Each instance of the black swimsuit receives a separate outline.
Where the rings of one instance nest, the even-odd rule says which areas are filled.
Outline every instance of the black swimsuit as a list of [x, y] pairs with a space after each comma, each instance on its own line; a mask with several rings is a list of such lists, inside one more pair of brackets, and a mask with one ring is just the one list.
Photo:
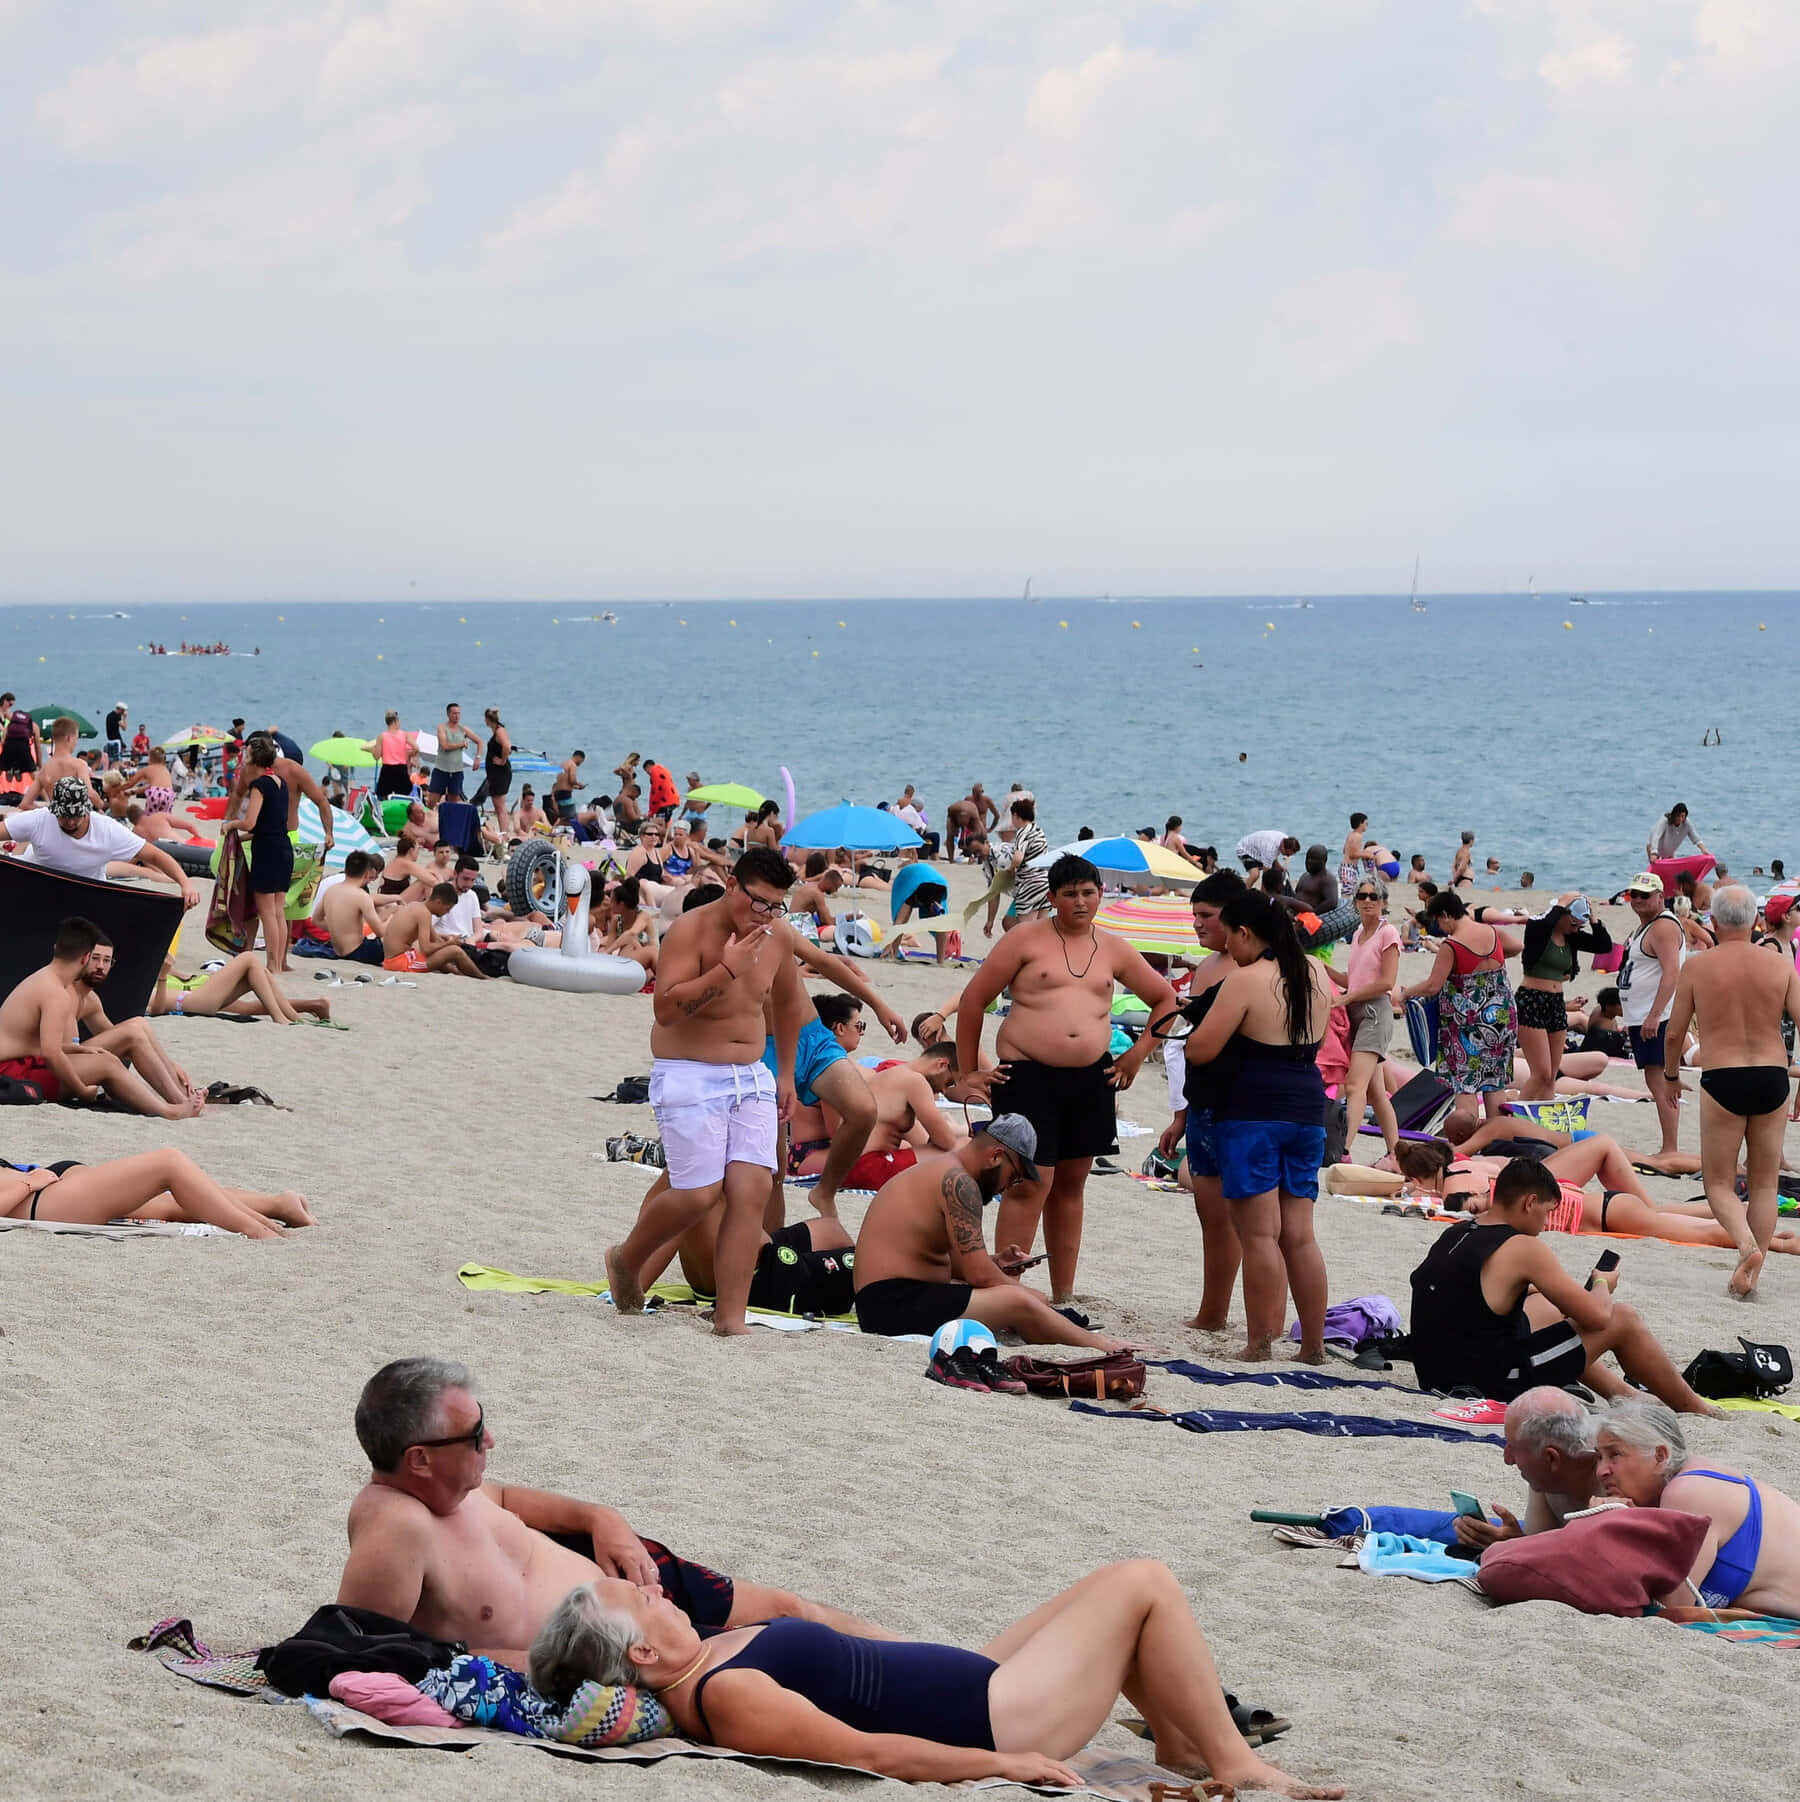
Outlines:
[[1700, 1081], [1703, 1092], [1721, 1108], [1735, 1116], [1745, 1118], [1770, 1113], [1785, 1106], [1789, 1097], [1787, 1068], [1779, 1065], [1716, 1068], [1702, 1071]]

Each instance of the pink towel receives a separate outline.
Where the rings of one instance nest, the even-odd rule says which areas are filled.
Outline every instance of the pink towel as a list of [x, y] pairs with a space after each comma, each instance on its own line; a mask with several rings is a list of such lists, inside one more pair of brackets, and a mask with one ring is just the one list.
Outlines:
[[329, 1684], [330, 1695], [348, 1705], [387, 1724], [450, 1727], [458, 1725], [456, 1718], [410, 1683], [394, 1674], [377, 1672], [348, 1672], [334, 1677]]

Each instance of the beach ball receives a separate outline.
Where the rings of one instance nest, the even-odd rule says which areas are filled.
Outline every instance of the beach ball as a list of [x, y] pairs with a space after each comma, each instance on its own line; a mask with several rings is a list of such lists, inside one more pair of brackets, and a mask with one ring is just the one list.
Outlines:
[[1572, 621], [1566, 620], [1562, 622], [1564, 630], [1573, 630]]
[[930, 1341], [928, 1361], [940, 1353], [948, 1356], [958, 1350], [966, 1348], [975, 1353], [990, 1349], [998, 1353], [998, 1345], [994, 1335], [988, 1327], [974, 1319], [958, 1319], [947, 1323], [939, 1328]]
[[730, 619], [727, 624], [734, 628], [737, 624], [736, 619]]
[[846, 629], [846, 622], [842, 620], [837, 622], [839, 629]]
[[820, 654], [817, 650], [813, 650], [811, 654], [813, 658], [817, 658]]
[[1066, 619], [1058, 621], [1060, 629], [1067, 629], [1068, 623]]
[[1758, 628], [1759, 632], [1766, 631], [1766, 624], [1759, 623]]

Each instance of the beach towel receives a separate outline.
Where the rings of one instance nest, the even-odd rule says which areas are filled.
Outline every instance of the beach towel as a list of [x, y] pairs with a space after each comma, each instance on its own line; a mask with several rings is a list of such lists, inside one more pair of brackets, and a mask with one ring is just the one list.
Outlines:
[[156, 1623], [144, 1634], [128, 1640], [127, 1649], [152, 1653], [165, 1669], [198, 1684], [273, 1703], [285, 1703], [291, 1700], [272, 1687], [260, 1665], [261, 1649], [218, 1654], [198, 1640], [189, 1618], [169, 1617]]
[[[553, 1293], [611, 1301], [610, 1289], [605, 1281], [591, 1282], [523, 1276], [472, 1262], [459, 1268], [457, 1278], [464, 1288], [520, 1294]], [[803, 1332], [828, 1327], [856, 1330], [854, 1313], [816, 1318], [777, 1313], [752, 1307], [746, 1313], [750, 1324], [787, 1332]], [[649, 1306], [699, 1306], [703, 1301], [689, 1285], [679, 1282], [654, 1283], [647, 1292]]]
[[1070, 1411], [1110, 1418], [1172, 1423], [1195, 1433], [1290, 1430], [1325, 1437], [1412, 1437], [1503, 1446], [1500, 1435], [1479, 1433], [1422, 1422], [1312, 1411], [1264, 1413], [1223, 1410], [1193, 1410], [1175, 1413], [1141, 1406], [1127, 1410], [1107, 1409], [1088, 1402], [1072, 1401]]
[[1349, 1505], [1326, 1509], [1323, 1514], [1326, 1533], [1334, 1540], [1384, 1533], [1411, 1537], [1444, 1545], [1454, 1542], [1454, 1512], [1382, 1505], [1367, 1507]]
[[204, 929], [206, 940], [231, 957], [251, 947], [257, 929], [254, 902], [249, 885], [249, 868], [241, 837], [233, 832], [219, 848], [215, 886]]
[[[1733, 1411], [1772, 1413], [1794, 1421], [1800, 1421], [1800, 1406], [1790, 1403], [1744, 1397], [1718, 1398], [1717, 1405], [1722, 1408]], [[16, 1222], [0, 1222], [0, 1224], [19, 1224]]]
[[76, 1222], [8, 1218], [0, 1220], [0, 1230], [19, 1230], [119, 1240], [152, 1237], [242, 1237], [226, 1229], [202, 1222], [172, 1222], [123, 1220], [92, 1224]]
[[1800, 1621], [1770, 1616], [1759, 1616], [1750, 1619], [1726, 1621], [1692, 1621], [1677, 1624], [1723, 1639], [1737, 1642], [1769, 1645], [1781, 1649], [1800, 1650]]
[[1378, 1531], [1365, 1535], [1358, 1549], [1357, 1560], [1360, 1569], [1369, 1574], [1407, 1576], [1421, 1581], [1471, 1583], [1475, 1567], [1470, 1560], [1450, 1557], [1446, 1544], [1436, 1540], [1405, 1533]]
[[536, 1690], [525, 1674], [480, 1654], [463, 1654], [453, 1659], [447, 1668], [428, 1670], [415, 1681], [420, 1693], [460, 1721], [530, 1738], [591, 1747], [623, 1746], [668, 1736], [673, 1729], [667, 1712], [651, 1690], [584, 1682], [566, 1706], [558, 1705]]
[[1151, 1368], [1164, 1369], [1200, 1384], [1216, 1386], [1242, 1384], [1283, 1387], [1307, 1390], [1348, 1389], [1393, 1389], [1412, 1394], [1424, 1393], [1416, 1388], [1382, 1379], [1352, 1379], [1309, 1368], [1285, 1368], [1271, 1372], [1220, 1371], [1179, 1359], [1163, 1360], [1144, 1360]]

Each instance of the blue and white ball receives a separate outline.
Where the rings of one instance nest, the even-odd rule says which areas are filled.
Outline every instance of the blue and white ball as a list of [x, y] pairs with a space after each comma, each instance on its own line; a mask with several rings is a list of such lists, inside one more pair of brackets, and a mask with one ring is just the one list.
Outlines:
[[978, 1320], [964, 1318], [951, 1321], [940, 1327], [930, 1341], [928, 1360], [941, 1352], [948, 1356], [963, 1347], [977, 1354], [988, 1349], [998, 1350], [997, 1340], [989, 1328]]

